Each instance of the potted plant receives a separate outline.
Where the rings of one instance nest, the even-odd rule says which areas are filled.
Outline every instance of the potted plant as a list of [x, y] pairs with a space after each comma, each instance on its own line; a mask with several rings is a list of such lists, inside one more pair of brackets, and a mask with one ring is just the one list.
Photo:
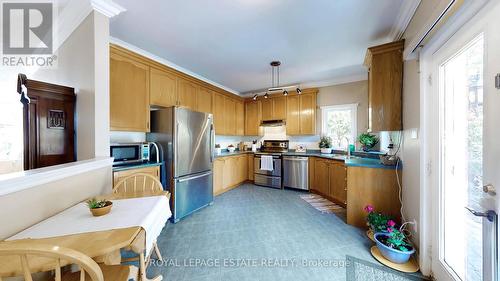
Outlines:
[[332, 140], [331, 138], [327, 136], [322, 136], [320, 140], [319, 145], [322, 154], [330, 154], [332, 151]]
[[93, 216], [100, 216], [105, 215], [109, 213], [112, 207], [112, 202], [107, 200], [98, 200], [94, 198], [87, 201], [87, 205], [89, 209]]
[[414, 247], [410, 244], [407, 238], [401, 229], [395, 228], [395, 222], [389, 219], [387, 226], [387, 233], [378, 232], [380, 233], [375, 233], [374, 237], [378, 248], [381, 253], [385, 258], [394, 263], [403, 264], [407, 262], [415, 251]]
[[379, 141], [379, 139], [374, 135], [367, 132], [368, 133], [362, 133], [362, 134], [358, 136], [358, 140], [362, 146], [363, 150], [363, 151], [367, 152], [371, 150]]
[[366, 205], [364, 209], [367, 214], [367, 224], [372, 232], [374, 233], [381, 232], [386, 232], [387, 230], [387, 224], [390, 219], [391, 221], [391, 217], [383, 214], [381, 213], [375, 212], [374, 207], [371, 205]]

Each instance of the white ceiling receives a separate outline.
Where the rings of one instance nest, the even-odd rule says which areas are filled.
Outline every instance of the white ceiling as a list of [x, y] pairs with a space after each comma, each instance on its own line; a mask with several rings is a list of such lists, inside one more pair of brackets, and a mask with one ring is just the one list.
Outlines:
[[128, 10], [112, 20], [110, 31], [112, 36], [142, 49], [240, 93], [245, 93], [271, 86], [271, 70], [268, 62], [275, 60], [282, 60], [281, 73], [281, 85], [289, 84], [319, 82], [342, 80], [361, 75], [366, 72], [362, 65], [367, 47], [390, 41], [389, 35], [398, 18], [404, 0], [207, 0], [151, 0], [147, 1], [127, 0], [113, 0]]

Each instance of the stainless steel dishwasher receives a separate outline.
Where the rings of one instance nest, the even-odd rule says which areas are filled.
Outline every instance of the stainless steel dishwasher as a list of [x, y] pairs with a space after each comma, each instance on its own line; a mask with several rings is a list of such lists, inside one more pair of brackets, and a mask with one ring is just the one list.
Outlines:
[[283, 156], [283, 186], [286, 187], [304, 190], [309, 190], [308, 179], [308, 157], [298, 156]]

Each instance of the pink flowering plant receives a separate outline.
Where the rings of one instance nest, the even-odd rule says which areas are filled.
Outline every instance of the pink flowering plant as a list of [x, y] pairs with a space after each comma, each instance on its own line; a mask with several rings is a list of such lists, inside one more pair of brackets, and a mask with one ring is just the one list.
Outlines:
[[407, 252], [411, 251], [413, 248], [410, 243], [409, 243], [407, 238], [401, 230], [397, 228], [395, 228], [396, 223], [394, 221], [390, 220], [387, 223], [387, 228], [388, 236], [378, 238], [381, 242], [387, 246], [400, 251]]
[[384, 232], [387, 233], [388, 231], [388, 224], [390, 220], [392, 225], [393, 222], [394, 224], [392, 227], [396, 224], [391, 220], [389, 216], [384, 215], [380, 213], [375, 212], [374, 208], [372, 205], [368, 205], [364, 207], [364, 211], [367, 213], [367, 225], [371, 228], [374, 233], [380, 232]]

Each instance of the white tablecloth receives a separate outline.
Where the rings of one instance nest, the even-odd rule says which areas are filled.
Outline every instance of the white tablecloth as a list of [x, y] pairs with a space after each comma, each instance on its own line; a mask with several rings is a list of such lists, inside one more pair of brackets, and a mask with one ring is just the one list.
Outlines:
[[57, 214], [7, 239], [7, 240], [28, 239], [26, 238], [37, 239], [100, 231], [141, 226], [145, 230], [146, 236], [146, 256], [151, 250], [153, 245], [171, 215], [168, 199], [166, 196], [155, 196], [153, 197], [146, 197], [116, 200], [112, 200], [113, 204], [112, 210], [109, 214], [98, 217], [93, 217], [85, 203], [80, 203]]

